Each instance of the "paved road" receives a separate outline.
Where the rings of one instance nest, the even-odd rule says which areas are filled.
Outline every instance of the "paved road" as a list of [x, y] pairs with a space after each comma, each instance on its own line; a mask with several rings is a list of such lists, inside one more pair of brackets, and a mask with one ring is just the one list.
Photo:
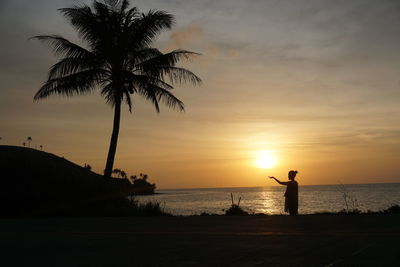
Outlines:
[[161, 217], [79, 218], [4, 219], [0, 219], [0, 266], [163, 266], [348, 266], [400, 266], [400, 215], [382, 216], [363, 215], [355, 216], [285, 216], [241, 217]]

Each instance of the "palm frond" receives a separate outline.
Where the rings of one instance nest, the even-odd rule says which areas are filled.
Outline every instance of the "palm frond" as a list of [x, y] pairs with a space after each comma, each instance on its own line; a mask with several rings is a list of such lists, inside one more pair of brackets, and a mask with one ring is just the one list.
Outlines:
[[69, 20], [71, 24], [77, 31], [79, 36], [90, 44], [93, 45], [99, 40], [102, 35], [103, 30], [102, 26], [100, 22], [100, 18], [95, 14], [89, 6], [85, 5], [81, 6], [74, 6], [70, 8], [62, 8], [58, 10]]
[[151, 10], [146, 14], [142, 13], [142, 16], [134, 20], [129, 29], [129, 46], [134, 48], [138, 48], [147, 47], [153, 42], [154, 37], [160, 33], [164, 29], [170, 29], [175, 23], [174, 16], [164, 11]]
[[163, 80], [165, 76], [169, 76], [168, 77], [172, 83], [173, 84], [177, 83], [181, 84], [186, 83], [190, 83], [193, 85], [200, 85], [202, 82], [202, 80], [192, 72], [184, 68], [179, 67], [167, 66], [157, 66], [157, 69], [159, 73], [160, 79]]
[[127, 12], [126, 10], [127, 10], [129, 6], [129, 2], [127, 1], [126, 0], [124, 4], [123, 2], [121, 9], [120, 14], [125, 17], [126, 25], [127, 26], [131, 25], [130, 22], [132, 22], [139, 14], [139, 12], [137, 8], [135, 7], [130, 8]]
[[151, 89], [151, 85], [147, 84], [147, 87], [138, 90], [138, 93], [148, 101], [149, 101], [153, 104], [155, 108], [157, 113], [161, 112], [160, 111], [160, 109], [158, 101], [159, 101], [157, 96], [154, 91], [154, 90]]
[[101, 93], [105, 99], [107, 103], [113, 106], [118, 103], [121, 103], [122, 99], [123, 101], [124, 92], [120, 87], [116, 87], [113, 83], [112, 81], [102, 87]]
[[143, 62], [143, 64], [148, 64], [148, 63], [152, 64], [165, 65], [169, 65], [173, 66], [182, 59], [188, 60], [195, 56], [200, 56], [201, 54], [195, 52], [179, 49], [172, 51], [168, 53], [163, 54]]
[[32, 39], [36, 39], [47, 45], [48, 45], [52, 48], [55, 55], [62, 57], [81, 58], [85, 58], [87, 59], [91, 57], [94, 57], [94, 54], [86, 49], [78, 45], [73, 43], [62, 37], [57, 35], [40, 35], [36, 36], [30, 38]]
[[[120, 2], [120, 11], [123, 12], [125, 12], [128, 8], [130, 4], [131, 3], [127, 0], [122, 0], [124, 1], [117, 1]], [[132, 8], [135, 10], [136, 10], [136, 8]], [[121, 14], [123, 13], [119, 13]]]
[[42, 99], [54, 94], [57, 94], [65, 96], [82, 95], [94, 90], [96, 85], [100, 85], [103, 81], [102, 70], [95, 69], [91, 69], [60, 78], [52, 79], [48, 80], [38, 91], [33, 98], [36, 100]]
[[154, 104], [155, 107], [157, 112], [160, 112], [159, 103], [160, 101], [164, 103], [167, 107], [174, 109], [178, 109], [180, 111], [184, 111], [184, 103], [177, 98], [173, 94], [166, 90], [153, 84], [148, 84], [146, 88], [140, 88], [137, 92], [141, 95], [146, 99], [150, 101]]
[[107, 0], [103, 2], [95, 1], [94, 0], [92, 5], [95, 12], [94, 11], [95, 16], [96, 14], [97, 20], [109, 21], [111, 16], [117, 11], [118, 7], [118, 1], [114, 0]]
[[169, 77], [172, 83], [184, 83], [188, 82], [194, 85], [199, 85], [202, 83], [201, 79], [192, 72], [186, 69], [178, 67], [175, 67], [176, 63], [181, 59], [188, 59], [193, 56], [200, 55], [194, 52], [178, 49], [180, 50], [175, 50], [169, 53], [163, 54], [146, 60], [134, 66], [145, 74], [150, 75], [157, 77], [162, 80], [163, 80], [165, 76]]
[[109, 83], [102, 88], [101, 93], [104, 97], [106, 101], [106, 103], [113, 105], [114, 105], [115, 101], [113, 91], [113, 87], [111, 83]]
[[[103, 3], [100, 2], [100, 4], [106, 5], [108, 8], [113, 9], [119, 9], [120, 5], [121, 5], [121, 1], [119, 0], [103, 0]], [[98, 2], [97, 0], [96, 2]]]
[[129, 92], [124, 92], [125, 100], [125, 101], [128, 106], [130, 114], [132, 111], [132, 103], [131, 98]]
[[[100, 68], [101, 64], [98, 63], [100, 62], [96, 62], [96, 58], [92, 57], [86, 58], [87, 57], [77, 58], [72, 58], [68, 57], [70, 58], [64, 58], [50, 68], [48, 75], [48, 79], [50, 80], [59, 78], [87, 70], [93, 69]], [[104, 74], [108, 72], [104, 70]]]
[[126, 58], [125, 65], [128, 69], [133, 70], [136, 68], [136, 65], [156, 57], [162, 56], [163, 54], [158, 49], [154, 48], [144, 48], [139, 50], [135, 50], [129, 53], [128, 57]]
[[173, 86], [167, 83], [163, 80], [156, 77], [144, 75], [134, 74], [126, 71], [125, 76], [125, 83], [133, 85], [132, 86], [132, 88], [144, 88], [149, 84], [153, 84], [167, 90], [169, 90], [173, 89]]

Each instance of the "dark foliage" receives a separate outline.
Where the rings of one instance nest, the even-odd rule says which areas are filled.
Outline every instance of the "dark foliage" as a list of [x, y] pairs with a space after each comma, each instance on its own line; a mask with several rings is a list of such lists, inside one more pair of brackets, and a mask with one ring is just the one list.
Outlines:
[[161, 208], [161, 203], [157, 202], [152, 202], [140, 203], [135, 199], [133, 197], [128, 199], [130, 207], [130, 211], [131, 215], [152, 216], [166, 216], [166, 215], [170, 216], [170, 214], [166, 213], [162, 207]]
[[230, 208], [225, 211], [225, 214], [229, 216], [238, 216], [249, 215], [249, 213], [244, 210], [237, 205], [233, 204]]
[[398, 205], [394, 205], [392, 206], [387, 209], [383, 210], [383, 213], [388, 214], [400, 214], [400, 206]]
[[240, 206], [241, 196], [239, 199], [237, 204], [234, 203], [233, 195], [231, 192], [231, 207], [226, 210], [225, 209], [225, 214], [229, 216], [236, 216], [249, 215], [249, 213], [242, 209]]

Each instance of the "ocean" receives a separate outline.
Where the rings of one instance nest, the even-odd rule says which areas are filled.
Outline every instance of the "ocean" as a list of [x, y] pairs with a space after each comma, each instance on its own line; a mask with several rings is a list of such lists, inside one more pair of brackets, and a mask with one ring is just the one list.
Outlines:
[[[251, 213], [280, 214], [284, 214], [284, 196], [285, 186], [271, 186], [269, 187], [218, 188], [194, 189], [179, 189], [157, 190], [158, 194], [146, 196], [138, 196], [135, 198], [141, 202], [156, 201], [161, 203], [164, 210], [175, 215], [197, 215], [204, 212], [212, 214], [223, 214], [225, 209], [229, 208], [231, 204], [231, 193], [232, 193], [236, 204], [241, 197], [240, 207]], [[299, 214], [308, 214], [318, 212], [336, 212], [345, 209], [358, 209], [362, 211], [376, 211], [385, 209], [392, 205], [400, 205], [400, 183], [392, 183], [388, 184], [368, 184], [346, 185], [329, 185], [299, 186]]]

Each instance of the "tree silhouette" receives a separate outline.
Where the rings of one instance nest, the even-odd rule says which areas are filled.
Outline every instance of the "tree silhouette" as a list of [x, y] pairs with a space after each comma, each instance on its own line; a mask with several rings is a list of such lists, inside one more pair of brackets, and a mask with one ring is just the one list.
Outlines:
[[22, 144], [25, 148], [26, 144], [24, 141]]
[[43, 145], [38, 146], [40, 147], [40, 150], [43, 150]]
[[121, 170], [117, 168], [116, 168], [111, 172], [114, 173], [117, 175], [117, 178], [120, 178]]
[[140, 186], [143, 190], [143, 188], [147, 188], [145, 191], [148, 193], [154, 193], [155, 188], [156, 188], [155, 184], [152, 184], [147, 181], [148, 177], [148, 175], [146, 174], [140, 173], [138, 178], [136, 175], [132, 176], [131, 177], [131, 183], [135, 186]]
[[33, 139], [29, 136], [30, 137], [27, 137], [28, 146], [30, 149], [30, 143], [32, 140]]
[[148, 177], [148, 175], [147, 174], [143, 174], [141, 173], [140, 175], [142, 180], [143, 179], [145, 181], [147, 181]]
[[120, 174], [121, 174], [121, 178], [127, 178], [127, 175], [125, 171], [121, 171]]
[[133, 183], [138, 179], [136, 175], [131, 175], [133, 176], [130, 176], [131, 183]]
[[186, 59], [198, 53], [178, 49], [165, 54], [152, 47], [153, 40], [162, 30], [171, 28], [174, 23], [174, 17], [164, 11], [151, 10], [146, 13], [140, 13], [136, 7], [130, 8], [129, 0], [105, 0], [103, 1], [93, 1], [91, 6], [85, 5], [59, 9], [61, 13], [66, 17], [78, 33], [85, 47], [73, 43], [58, 35], [43, 35], [33, 37], [52, 47], [55, 55], [61, 57], [60, 61], [50, 68], [47, 80], [35, 95], [34, 100], [42, 99], [54, 94], [69, 96], [86, 94], [99, 88], [106, 101], [114, 108], [113, 129], [104, 174], [105, 178], [110, 178], [114, 162], [120, 125], [121, 104], [125, 101], [131, 113], [132, 107], [131, 95], [138, 94], [153, 104], [157, 112], [160, 112], [159, 103], [163, 103], [168, 107], [184, 111], [184, 104], [170, 92], [174, 84], [188, 82], [195, 85], [200, 84], [201, 80], [189, 70], [175, 66], [180, 59]]

